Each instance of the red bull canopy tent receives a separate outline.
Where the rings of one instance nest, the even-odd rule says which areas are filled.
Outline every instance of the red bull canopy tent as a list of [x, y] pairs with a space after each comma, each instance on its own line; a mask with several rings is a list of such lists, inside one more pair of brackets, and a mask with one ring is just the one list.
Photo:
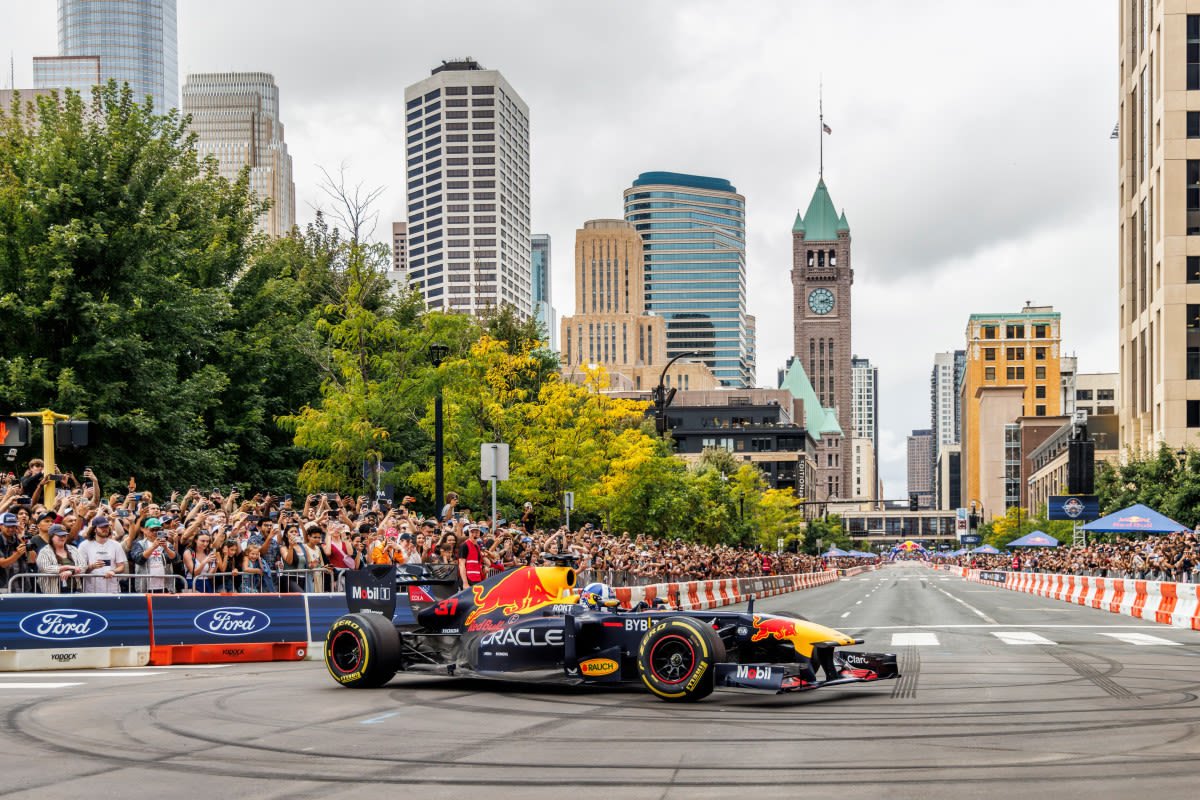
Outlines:
[[1032, 532], [1008, 543], [1007, 547], [1056, 547], [1060, 544], [1057, 539], [1039, 530], [1036, 530]]
[[1128, 508], [1108, 515], [1082, 526], [1083, 530], [1100, 533], [1117, 533], [1146, 535], [1155, 534], [1165, 534], [1189, 531], [1187, 527], [1174, 521], [1142, 504], [1136, 504]]

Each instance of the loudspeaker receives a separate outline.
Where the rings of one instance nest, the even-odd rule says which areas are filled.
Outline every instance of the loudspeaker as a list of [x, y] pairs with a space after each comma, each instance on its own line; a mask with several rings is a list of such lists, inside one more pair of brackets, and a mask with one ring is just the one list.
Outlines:
[[1095, 462], [1094, 454], [1095, 450], [1094, 440], [1088, 439], [1081, 440], [1069, 440], [1068, 445], [1068, 482], [1067, 493], [1072, 495], [1081, 494], [1092, 494], [1094, 490]]

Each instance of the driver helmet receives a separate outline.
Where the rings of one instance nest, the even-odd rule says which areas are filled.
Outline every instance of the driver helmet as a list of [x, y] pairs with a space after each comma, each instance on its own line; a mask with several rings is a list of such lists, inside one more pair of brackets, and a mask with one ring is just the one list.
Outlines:
[[618, 601], [615, 590], [612, 586], [598, 582], [594, 582], [585, 586], [580, 593], [580, 603], [595, 608], [610, 607], [616, 605]]

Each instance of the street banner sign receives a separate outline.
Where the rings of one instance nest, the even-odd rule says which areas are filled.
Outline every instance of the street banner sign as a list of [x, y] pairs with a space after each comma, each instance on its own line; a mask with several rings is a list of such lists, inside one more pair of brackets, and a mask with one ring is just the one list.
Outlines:
[[1050, 496], [1047, 505], [1048, 519], [1053, 520], [1081, 521], [1098, 519], [1100, 517], [1098, 499], [1096, 495], [1077, 495], [1073, 496]]

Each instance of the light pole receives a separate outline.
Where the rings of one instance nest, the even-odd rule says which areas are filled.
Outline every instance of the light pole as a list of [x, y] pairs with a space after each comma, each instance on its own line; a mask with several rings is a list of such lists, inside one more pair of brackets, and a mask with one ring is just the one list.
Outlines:
[[665, 376], [670, 367], [678, 360], [685, 357], [697, 357], [698, 353], [689, 351], [677, 355], [669, 360], [662, 370], [658, 384], [653, 390], [652, 396], [655, 407], [656, 431], [660, 437], [665, 435], [668, 428], [667, 424], [666, 411], [674, 397], [677, 390], [672, 388], [668, 393], [664, 386]]
[[[439, 376], [437, 383], [434, 411], [435, 417], [434, 421], [435, 471], [435, 513], [439, 521], [444, 499], [443, 446], [443, 413], [442, 388]], [[449, 349], [445, 344], [430, 344], [429, 349], [429, 355], [431, 363], [435, 369], [439, 368], [448, 355]]]

